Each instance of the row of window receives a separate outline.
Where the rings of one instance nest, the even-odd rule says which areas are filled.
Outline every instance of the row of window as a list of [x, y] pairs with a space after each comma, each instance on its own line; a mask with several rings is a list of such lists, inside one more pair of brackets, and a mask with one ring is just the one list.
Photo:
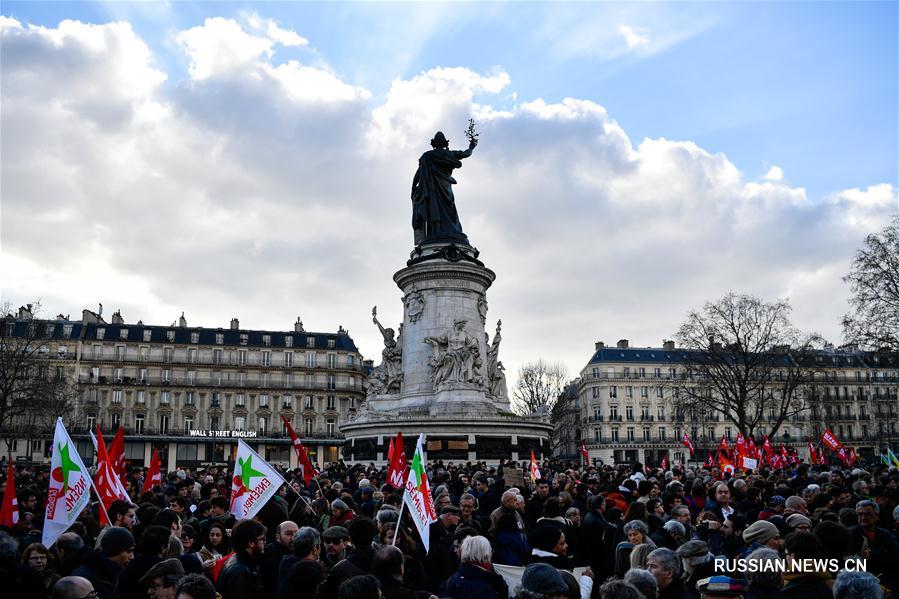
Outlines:
[[[112, 391], [110, 400], [113, 405], [121, 405], [123, 398], [123, 390], [117, 389]], [[160, 391], [159, 396], [159, 405], [171, 405], [172, 395], [170, 391]], [[239, 393], [234, 395], [234, 407], [247, 407], [247, 399], [245, 394]], [[280, 395], [281, 409], [291, 409], [293, 405], [293, 397], [289, 395]], [[189, 390], [185, 395], [184, 405], [197, 405], [197, 397], [195, 392]], [[310, 395], [306, 395], [303, 402], [303, 409], [310, 410], [314, 409], [315, 398]], [[336, 410], [337, 396], [330, 395], [325, 398], [327, 410]], [[222, 398], [220, 393], [212, 393], [210, 407], [222, 407]], [[269, 407], [269, 395], [261, 393], [258, 397], [258, 404], [260, 408]], [[139, 405], [146, 404], [146, 396], [143, 390], [135, 392], [135, 403]], [[355, 409], [356, 397], [349, 397], [348, 409]], [[88, 399], [96, 400], [96, 394], [88, 394]]]
[[[275, 381], [269, 372], [253, 373], [224, 371], [214, 371], [198, 375], [196, 371], [189, 370], [184, 377], [173, 377], [173, 369], [159, 369], [156, 377], [151, 378], [148, 368], [134, 369], [135, 377], [125, 377], [123, 368], [114, 368], [111, 382], [122, 383], [149, 384], [151, 381], [155, 383], [193, 386], [197, 385], [270, 387]], [[327, 375], [319, 378], [315, 374], [307, 373], [302, 380], [296, 378], [290, 373], [282, 373], [276, 377], [283, 388], [293, 388], [301, 385], [307, 388], [313, 388], [322, 383], [326, 389], [351, 388], [355, 383], [355, 377], [348, 377], [346, 381], [338, 381], [337, 375]], [[87, 382], [100, 384], [108, 382], [101, 373], [100, 367], [93, 367], [88, 371]], [[81, 380], [85, 378], [82, 373]]]
[[[847, 381], [853, 379], [857, 382], [867, 381], [867, 382], [879, 380], [884, 381], [894, 381], [899, 380], [899, 372], [891, 371], [869, 371], [864, 372], [856, 370], [854, 376], [847, 371], [823, 372], [823, 380], [842, 380]], [[617, 371], [615, 367], [608, 367], [606, 371], [606, 378], [647, 378], [647, 367], [624, 367]], [[661, 367], [652, 367], [650, 376], [654, 378], [662, 378], [664, 369], [666, 378], [672, 379], [677, 377], [677, 369], [672, 367], [665, 369]], [[591, 374], [594, 379], [603, 377], [601, 367], [591, 367]]]
[[[94, 337], [98, 340], [106, 340], [106, 327], [97, 327]], [[151, 342], [153, 329], [142, 329], [142, 338], [144, 342]], [[284, 347], [294, 347], [295, 335], [284, 335]], [[130, 330], [126, 327], [121, 327], [119, 331], [119, 340], [128, 340]], [[167, 342], [175, 342], [176, 336], [176, 330], [170, 328], [165, 334]], [[316, 337], [308, 334], [305, 338], [306, 347], [315, 348]], [[239, 333], [239, 345], [249, 345], [249, 333]], [[200, 341], [200, 333], [194, 330], [190, 335], [190, 343], [197, 345]], [[262, 334], [262, 346], [272, 346], [272, 336], [268, 334]], [[224, 333], [215, 333], [215, 344], [224, 345]], [[63, 333], [65, 337], [71, 337], [72, 325], [64, 325]], [[330, 350], [336, 347], [336, 339], [330, 338], [327, 341], [327, 346]], [[47, 324], [47, 336], [52, 336], [54, 324]]]
[[[227, 355], [223, 349], [216, 349], [206, 353], [207, 359], [202, 359], [203, 363], [238, 365], [240, 366], [259, 365], [265, 367], [273, 365], [272, 351], [264, 350], [251, 352], [247, 350], [228, 351]], [[91, 347], [90, 360], [113, 359], [121, 362], [130, 359], [144, 361], [150, 361], [154, 353], [159, 360], [159, 352], [153, 352], [149, 346], [139, 346], [135, 355], [135, 348], [130, 348], [124, 345], [116, 345], [110, 353], [103, 345], [95, 344]], [[165, 347], [162, 352], [161, 361], [168, 362], [200, 363], [202, 355], [198, 349], [190, 348], [183, 350], [171, 347]], [[277, 366], [289, 367], [295, 366], [294, 351], [279, 351], [275, 354], [280, 355]], [[314, 368], [318, 366], [318, 356], [316, 352], [301, 351], [302, 360], [307, 368]], [[326, 357], [325, 365], [329, 368], [338, 368], [338, 355], [330, 352]], [[68, 354], [68, 346], [58, 346], [58, 357], [65, 358]], [[346, 366], [353, 366], [355, 362], [353, 354], [347, 354], [345, 362]]]

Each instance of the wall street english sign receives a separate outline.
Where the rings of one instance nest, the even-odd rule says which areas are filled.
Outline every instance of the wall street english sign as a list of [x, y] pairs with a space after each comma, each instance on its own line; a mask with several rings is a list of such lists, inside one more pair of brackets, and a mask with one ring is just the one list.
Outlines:
[[189, 437], [208, 438], [219, 438], [223, 439], [232, 438], [236, 439], [245, 438], [257, 438], [257, 431], [229, 430], [195, 429], [191, 429], [187, 432]]

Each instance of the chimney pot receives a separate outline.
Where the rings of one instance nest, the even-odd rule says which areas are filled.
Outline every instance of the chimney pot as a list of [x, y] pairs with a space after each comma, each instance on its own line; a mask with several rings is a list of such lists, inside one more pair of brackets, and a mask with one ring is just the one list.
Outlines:
[[604, 348], [605, 346], [604, 342], [602, 341], [598, 341], [596, 342], [595, 343], [595, 350], [597, 350], [597, 351]]
[[625, 349], [629, 347], [629, 341], [626, 339], [622, 339], [618, 341], [617, 346], [617, 347], [621, 349]]
[[230, 329], [233, 330], [237, 330], [240, 328], [239, 325], [239, 320], [236, 318], [232, 318], [230, 324]]

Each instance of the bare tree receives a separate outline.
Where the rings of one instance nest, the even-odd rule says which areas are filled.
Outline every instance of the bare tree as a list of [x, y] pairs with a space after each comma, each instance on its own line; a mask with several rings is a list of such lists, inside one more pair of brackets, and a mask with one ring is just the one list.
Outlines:
[[875, 350], [882, 348], [899, 350], [899, 215], [879, 234], [871, 234], [865, 239], [864, 247], [857, 252], [848, 275], [842, 279], [851, 285], [851, 295], [849, 300], [854, 312], [845, 316], [842, 321], [844, 338], [848, 343]]
[[754, 296], [729, 293], [717, 301], [706, 303], [701, 311], [691, 311], [676, 336], [685, 352], [682, 374], [672, 382], [676, 416], [698, 419], [717, 414], [733, 424], [744, 437], [753, 438], [762, 426], [772, 438], [786, 420], [800, 414], [808, 407], [803, 397], [812, 381], [815, 363], [811, 354], [822, 344], [818, 335], [803, 335], [791, 325], [789, 318], [791, 307], [785, 299], [768, 303]]
[[581, 414], [576, 381], [567, 385], [561, 393], [550, 411], [550, 421], [553, 426], [553, 431], [550, 439], [551, 453], [556, 456], [565, 457], [573, 457], [578, 455], [578, 444], [581, 439], [580, 434]]
[[35, 319], [33, 315], [39, 308], [36, 303], [20, 308], [17, 315], [10, 312], [10, 304], [4, 304], [2, 309], [3, 315], [0, 330], [0, 436], [10, 450], [12, 440], [17, 438], [29, 441], [34, 438], [46, 436], [57, 416], [67, 416], [74, 407], [76, 391], [64, 374], [52, 369], [49, 348], [54, 322]]
[[513, 411], [520, 415], [528, 415], [536, 413], [549, 414], [565, 388], [568, 381], [568, 374], [567, 367], [560, 363], [549, 363], [541, 358], [534, 362], [526, 363], [519, 368], [516, 386], [513, 390], [511, 402]]

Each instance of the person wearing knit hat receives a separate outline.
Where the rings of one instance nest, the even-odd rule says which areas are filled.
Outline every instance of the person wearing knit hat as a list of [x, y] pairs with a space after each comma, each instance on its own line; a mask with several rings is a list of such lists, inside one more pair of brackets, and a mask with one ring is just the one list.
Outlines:
[[800, 531], [809, 532], [811, 531], [812, 523], [810, 519], [806, 516], [798, 513], [795, 513], [786, 518], [786, 522], [792, 531]]
[[533, 548], [531, 554], [528, 558], [529, 563], [540, 562], [549, 564], [560, 569], [568, 569], [572, 567], [571, 560], [567, 555], [567, 544], [564, 533], [557, 527], [552, 525], [543, 525], [534, 530], [528, 537], [528, 541]]
[[110, 527], [105, 530], [101, 540], [100, 548], [108, 558], [113, 559], [125, 552], [132, 552], [135, 545], [134, 539], [130, 531], [123, 527]]
[[758, 520], [746, 528], [743, 533], [743, 539], [749, 546], [745, 552], [747, 554], [761, 547], [766, 547], [777, 550], [780, 550], [782, 543], [780, 532], [776, 525], [766, 520]]
[[100, 599], [113, 599], [117, 593], [117, 582], [123, 569], [134, 557], [134, 540], [132, 534], [126, 529], [122, 527], [109, 527], [104, 533], [100, 542], [100, 548], [89, 555], [82, 565], [73, 571], [71, 576], [79, 576], [88, 580], [97, 592]]
[[550, 565], [543, 563], [534, 563], [527, 566], [522, 574], [521, 583], [521, 589], [538, 595], [549, 596], [553, 596], [560, 595], [568, 591], [568, 587], [558, 570]]

